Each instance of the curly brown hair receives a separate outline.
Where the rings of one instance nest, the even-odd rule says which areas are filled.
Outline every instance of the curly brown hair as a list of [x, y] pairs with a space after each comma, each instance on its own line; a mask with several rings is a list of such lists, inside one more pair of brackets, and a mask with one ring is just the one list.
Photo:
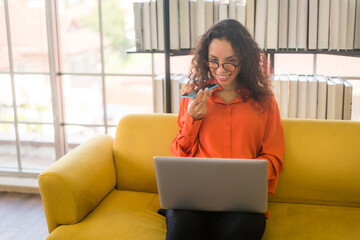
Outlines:
[[245, 27], [239, 22], [233, 19], [225, 19], [214, 24], [202, 35], [198, 41], [191, 64], [189, 76], [190, 81], [188, 87], [192, 89], [203, 85], [212, 78], [211, 72], [208, 66], [208, 54], [209, 46], [213, 39], [226, 40], [230, 42], [236, 56], [240, 61], [240, 71], [236, 78], [239, 88], [241, 89], [240, 94], [245, 102], [250, 96], [257, 104], [257, 107], [254, 105], [255, 108], [259, 107], [263, 109], [267, 107], [271, 96], [273, 95], [270, 82], [266, 56], [263, 51], [259, 48], [257, 44]]

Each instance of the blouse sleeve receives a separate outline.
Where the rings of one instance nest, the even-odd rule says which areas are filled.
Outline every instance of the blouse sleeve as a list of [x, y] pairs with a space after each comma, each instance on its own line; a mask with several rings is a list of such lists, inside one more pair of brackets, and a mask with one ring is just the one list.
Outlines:
[[284, 140], [283, 129], [281, 121], [280, 114], [275, 98], [273, 97], [271, 101], [271, 107], [268, 111], [268, 115], [266, 127], [261, 151], [259, 154], [258, 159], [264, 159], [268, 161], [268, 180], [271, 181], [277, 182], [278, 177], [284, 167]]
[[199, 142], [198, 137], [199, 130], [202, 122], [202, 120], [194, 121], [191, 115], [189, 115], [187, 111], [187, 107], [189, 102], [189, 99], [182, 98], [180, 103], [180, 107], [179, 111], [178, 120], [177, 122], [179, 127], [179, 130], [176, 136], [171, 145], [170, 150], [173, 155], [179, 157], [190, 157], [194, 156], [197, 150]]

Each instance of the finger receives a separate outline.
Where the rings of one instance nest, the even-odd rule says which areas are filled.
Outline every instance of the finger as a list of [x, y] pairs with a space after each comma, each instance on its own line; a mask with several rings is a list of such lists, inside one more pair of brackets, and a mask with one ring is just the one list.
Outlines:
[[195, 100], [197, 104], [201, 102], [202, 100], [203, 94], [203, 90], [200, 89], [198, 92], [197, 97], [196, 95]]
[[210, 92], [208, 88], [206, 88], [202, 96], [202, 102], [207, 102], [208, 99], [210, 95]]

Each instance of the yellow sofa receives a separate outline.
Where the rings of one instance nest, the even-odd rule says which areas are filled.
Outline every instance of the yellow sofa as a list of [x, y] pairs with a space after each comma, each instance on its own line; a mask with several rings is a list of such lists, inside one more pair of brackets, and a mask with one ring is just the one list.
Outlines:
[[[165, 218], [157, 213], [159, 205], [153, 162], [153, 156], [170, 156], [169, 147], [178, 130], [177, 123], [177, 116], [168, 114], [146, 114], [142, 115], [130, 115], [122, 119], [118, 126], [115, 139], [106, 135], [97, 136], [78, 147], [52, 165], [39, 176], [39, 184], [49, 231], [48, 239], [87, 239], [157, 240], [165, 239], [166, 231]], [[287, 119], [283, 121], [285, 140], [285, 168], [280, 177], [276, 193], [269, 200], [270, 219], [268, 219], [264, 239], [360, 239], [360, 122]]]

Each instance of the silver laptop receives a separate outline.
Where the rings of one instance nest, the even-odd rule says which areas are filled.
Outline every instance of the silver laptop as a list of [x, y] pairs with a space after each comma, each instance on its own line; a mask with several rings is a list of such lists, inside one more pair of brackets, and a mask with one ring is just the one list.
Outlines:
[[251, 159], [231, 159], [209, 158], [154, 157], [155, 170], [161, 207], [167, 209], [171, 208], [176, 209], [194, 210], [215, 211], [236, 211], [265, 213], [267, 210], [267, 204], [268, 200], [267, 196], [268, 182], [267, 176], [268, 168], [268, 164], [266, 160]]

